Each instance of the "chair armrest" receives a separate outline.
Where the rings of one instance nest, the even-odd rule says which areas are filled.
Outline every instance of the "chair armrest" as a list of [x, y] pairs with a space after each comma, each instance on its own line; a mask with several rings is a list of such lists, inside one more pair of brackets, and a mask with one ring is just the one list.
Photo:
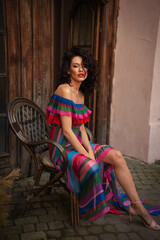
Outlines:
[[92, 134], [90, 130], [86, 127], [85, 128], [85, 129], [89, 137], [89, 139], [92, 143], [94, 140], [94, 139]]
[[58, 143], [52, 140], [46, 139], [45, 140], [38, 142], [29, 142], [27, 143], [29, 146], [34, 147], [46, 144], [51, 144], [55, 146], [60, 152], [63, 158], [62, 166], [61, 171], [64, 172], [65, 172], [66, 169], [68, 164], [68, 158], [66, 152], [62, 146]]

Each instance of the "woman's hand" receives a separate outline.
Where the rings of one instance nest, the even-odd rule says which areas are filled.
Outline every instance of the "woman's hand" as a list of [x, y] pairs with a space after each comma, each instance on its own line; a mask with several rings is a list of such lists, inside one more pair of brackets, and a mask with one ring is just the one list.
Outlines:
[[92, 149], [91, 149], [88, 154], [89, 156], [88, 157], [93, 160], [96, 161], [95, 158], [94, 154]]

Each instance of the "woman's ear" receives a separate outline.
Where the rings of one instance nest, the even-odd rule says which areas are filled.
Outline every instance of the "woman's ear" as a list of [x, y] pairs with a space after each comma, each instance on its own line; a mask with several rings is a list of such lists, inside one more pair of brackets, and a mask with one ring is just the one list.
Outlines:
[[67, 73], [68, 74], [70, 75], [70, 70], [68, 68]]

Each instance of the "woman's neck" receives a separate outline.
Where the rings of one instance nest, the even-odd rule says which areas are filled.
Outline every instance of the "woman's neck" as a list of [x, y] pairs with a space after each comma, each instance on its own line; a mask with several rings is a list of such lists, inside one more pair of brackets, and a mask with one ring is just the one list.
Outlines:
[[79, 82], [71, 81], [71, 84], [70, 84], [74, 92], [78, 94], [80, 89], [81, 83], [82, 82]]

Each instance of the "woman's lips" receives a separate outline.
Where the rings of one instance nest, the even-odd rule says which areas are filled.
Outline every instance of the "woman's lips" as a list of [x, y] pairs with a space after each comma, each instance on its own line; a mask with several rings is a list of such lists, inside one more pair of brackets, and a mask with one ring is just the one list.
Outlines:
[[78, 77], [84, 77], [84, 74], [79, 74]]

